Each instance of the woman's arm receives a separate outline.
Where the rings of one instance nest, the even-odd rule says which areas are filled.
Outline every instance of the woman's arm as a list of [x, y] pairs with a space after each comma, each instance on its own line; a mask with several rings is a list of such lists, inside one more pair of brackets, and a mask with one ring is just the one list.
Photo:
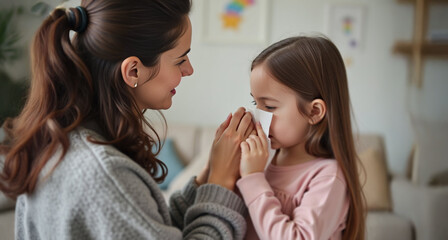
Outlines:
[[179, 191], [174, 192], [170, 198], [169, 202], [170, 204], [170, 212], [172, 219], [174, 225], [180, 229], [184, 229], [184, 219], [186, 212], [194, 203], [196, 196], [197, 189], [198, 185], [195, 180], [195, 177], [192, 177], [189, 181], [184, 187], [184, 188]]
[[[189, 189], [196, 193], [194, 198], [184, 198], [188, 194], [181, 197], [189, 203], [188, 209], [183, 209], [184, 213], [183, 222], [184, 227], [180, 229], [172, 223], [169, 210], [157, 185], [145, 171], [137, 166], [117, 166], [105, 176], [98, 176], [101, 180], [96, 182], [95, 191], [91, 191], [84, 201], [79, 201], [78, 206], [82, 206], [80, 210], [73, 212], [78, 214], [74, 214], [71, 226], [86, 226], [89, 230], [87, 235], [94, 239], [242, 239], [246, 230], [245, 220], [243, 214], [246, 210], [243, 200], [234, 193], [222, 187], [211, 184], [205, 184], [197, 188]], [[187, 186], [184, 191], [189, 191]], [[189, 183], [194, 182], [192, 178]], [[91, 204], [82, 205], [87, 202]]]

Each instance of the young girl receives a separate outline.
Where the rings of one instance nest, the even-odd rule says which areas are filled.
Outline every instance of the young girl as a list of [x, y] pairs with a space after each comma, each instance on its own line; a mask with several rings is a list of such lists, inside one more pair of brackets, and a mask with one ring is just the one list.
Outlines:
[[[357, 158], [354, 147], [350, 117], [350, 105], [346, 74], [342, 58], [334, 44], [324, 37], [306, 37], [302, 36], [285, 39], [272, 45], [260, 53], [252, 63], [250, 79], [251, 94], [258, 109], [274, 113], [268, 136], [263, 133], [259, 123], [257, 126], [257, 135], [251, 135], [245, 142], [241, 143], [242, 153], [240, 171], [242, 178], [236, 183], [249, 209], [251, 222], [248, 226], [247, 239], [364, 239], [364, 212], [361, 189], [358, 174]], [[276, 154], [264, 173], [263, 171], [268, 157], [268, 137]]]
[[[163, 181], [168, 170], [150, 149], [161, 140], [143, 129], [154, 130], [143, 115], [146, 109], [169, 109], [181, 79], [194, 73], [187, 54], [190, 50], [192, 29], [188, 15], [191, 7], [191, 0], [150, 0], [138, 1], [116, 0], [83, 0], [80, 6], [68, 9], [56, 8], [44, 21], [35, 36], [32, 52], [32, 77], [30, 93], [23, 111], [18, 117], [5, 123], [4, 127], [9, 136], [8, 140], [0, 145], [0, 191], [17, 200], [15, 215], [15, 239], [240, 239], [244, 236], [246, 224], [243, 214], [246, 210], [243, 200], [233, 191], [239, 174], [240, 152], [240, 140], [247, 138], [252, 129], [251, 117], [242, 107], [229, 117], [217, 131], [210, 158], [210, 163], [207, 173], [189, 181], [183, 190], [174, 194], [168, 207], [156, 182]], [[75, 31], [74, 39], [70, 39], [70, 31]]]

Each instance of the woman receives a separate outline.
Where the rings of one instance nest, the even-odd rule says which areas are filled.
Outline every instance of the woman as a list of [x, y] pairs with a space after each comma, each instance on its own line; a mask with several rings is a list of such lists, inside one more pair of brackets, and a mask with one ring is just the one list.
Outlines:
[[[192, 75], [193, 69], [188, 58], [191, 42], [191, 25], [188, 16], [191, 6], [190, 0], [151, 0], [130, 2], [122, 0], [83, 0], [80, 7], [54, 10], [36, 33], [32, 50], [32, 80], [30, 94], [21, 115], [3, 125], [10, 137], [0, 148], [5, 157], [0, 188], [6, 195], [17, 199], [16, 212], [16, 239], [179, 239], [183, 238], [240, 239], [245, 235], [244, 203], [233, 191], [238, 174], [239, 154], [239, 143], [247, 137], [253, 128], [250, 115], [240, 108], [219, 127], [213, 144], [209, 165], [199, 177], [191, 179], [182, 191], [174, 194], [170, 201], [171, 208], [167, 207], [156, 182], [163, 180], [167, 172], [166, 166], [151, 151], [153, 144], [159, 144], [160, 139], [143, 115], [145, 109], [168, 109], [182, 77]], [[72, 40], [68, 37], [70, 30], [77, 32]], [[149, 134], [143, 129], [147, 129], [156, 134]]]

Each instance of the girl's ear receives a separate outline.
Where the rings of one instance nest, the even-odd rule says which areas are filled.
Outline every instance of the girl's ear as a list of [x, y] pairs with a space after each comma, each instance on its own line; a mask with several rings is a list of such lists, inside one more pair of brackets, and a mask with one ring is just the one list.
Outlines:
[[326, 103], [321, 99], [314, 99], [310, 104], [311, 109], [310, 112], [309, 119], [309, 123], [312, 125], [314, 125], [318, 123], [325, 117], [326, 111]]
[[126, 58], [121, 64], [121, 71], [124, 82], [129, 86], [133, 88], [137, 87], [139, 82], [139, 66], [142, 65], [142, 64], [139, 58], [134, 56], [133, 56]]

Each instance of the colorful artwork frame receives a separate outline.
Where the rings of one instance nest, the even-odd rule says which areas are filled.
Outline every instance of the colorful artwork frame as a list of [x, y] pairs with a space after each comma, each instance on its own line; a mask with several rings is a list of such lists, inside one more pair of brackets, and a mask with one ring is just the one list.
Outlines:
[[266, 42], [267, 30], [267, 17], [268, 0], [205, 0], [204, 5], [203, 38], [204, 42], [213, 43], [234, 43], [263, 44]]
[[336, 3], [334, 4], [330, 4], [326, 6], [326, 33], [337, 46], [342, 53], [349, 54], [357, 53], [363, 48], [364, 42], [364, 29], [366, 10], [364, 6], [360, 4], [352, 4]]

